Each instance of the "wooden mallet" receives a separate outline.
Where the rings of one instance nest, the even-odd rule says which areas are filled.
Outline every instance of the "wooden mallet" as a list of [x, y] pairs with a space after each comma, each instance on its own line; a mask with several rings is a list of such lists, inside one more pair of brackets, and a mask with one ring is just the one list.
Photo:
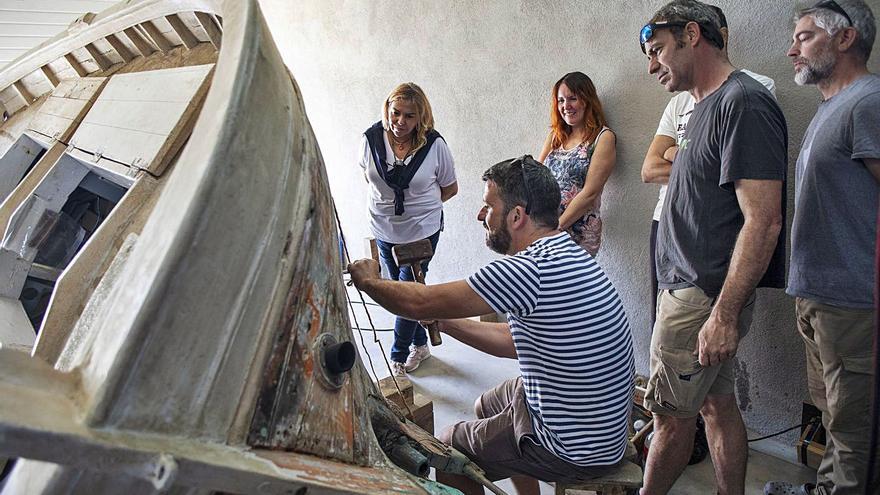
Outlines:
[[[428, 260], [433, 256], [433, 251], [431, 243], [427, 238], [416, 242], [397, 245], [392, 248], [392, 253], [395, 261], [398, 267], [409, 266], [411, 269], [416, 282], [424, 284], [424, 276], [421, 266], [421, 262]], [[439, 329], [436, 323], [430, 323], [427, 328], [432, 346], [442, 345], [442, 341]]]

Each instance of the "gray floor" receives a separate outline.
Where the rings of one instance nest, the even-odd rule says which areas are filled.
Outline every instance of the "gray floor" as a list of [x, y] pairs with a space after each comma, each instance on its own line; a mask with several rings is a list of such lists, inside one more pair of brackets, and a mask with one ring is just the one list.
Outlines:
[[[475, 350], [445, 335], [442, 345], [432, 349], [433, 356], [425, 361], [410, 377], [415, 390], [433, 399], [435, 423], [437, 431], [455, 422], [473, 418], [473, 402], [481, 393], [502, 381], [518, 374], [518, 369], [515, 361], [493, 357]], [[746, 486], [746, 494], [760, 494], [766, 480], [783, 480], [801, 483], [815, 480], [815, 471], [750, 449]], [[676, 495], [715, 494], [712, 462], [708, 459], [701, 463], [687, 468], [670, 493]], [[375, 333], [386, 354], [391, 347], [393, 317], [379, 307], [367, 306], [376, 328], [386, 330]], [[374, 342], [372, 331], [364, 331], [362, 335], [377, 376], [382, 378], [390, 374], [378, 344]], [[369, 328], [362, 310], [357, 310], [357, 320], [362, 327]], [[502, 480], [498, 486], [513, 494], [510, 483]], [[553, 494], [553, 488], [548, 484], [542, 484], [542, 494]], [[355, 330], [356, 344], [362, 356], [365, 352]], [[363, 359], [368, 371], [372, 375], [368, 359]]]

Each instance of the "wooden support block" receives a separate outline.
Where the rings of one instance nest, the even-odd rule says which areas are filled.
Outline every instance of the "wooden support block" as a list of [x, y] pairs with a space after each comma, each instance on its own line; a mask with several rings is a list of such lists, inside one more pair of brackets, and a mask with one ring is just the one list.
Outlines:
[[84, 77], [88, 75], [88, 73], [82, 65], [75, 57], [72, 53], [69, 53], [64, 56], [65, 59], [71, 67], [80, 77]]
[[57, 87], [60, 81], [52, 69], [47, 65], [45, 65], [40, 68], [42, 73], [50, 84], [54, 87]]
[[432, 435], [434, 435], [434, 426], [433, 403], [426, 397], [418, 393], [414, 393], [413, 404], [411, 408], [413, 415], [410, 419], [417, 425]]
[[140, 53], [141, 56], [146, 57], [155, 52], [158, 49], [148, 41], [141, 34], [134, 26], [122, 30], [125, 35], [132, 43]]
[[[406, 412], [406, 406], [412, 405], [414, 396], [411, 381], [404, 377], [391, 377], [389, 376], [379, 381], [380, 391], [385, 398], [399, 407], [404, 412]], [[398, 384], [395, 386], [395, 379]]]
[[141, 25], [150, 39], [163, 53], [167, 53], [173, 49], [173, 47], [167, 39], [151, 21], [147, 21]]
[[127, 46], [115, 35], [111, 34], [105, 38], [111, 46], [119, 55], [123, 60], [127, 63], [134, 60], [135, 56]]
[[174, 31], [181, 39], [184, 45], [189, 49], [194, 48], [199, 42], [198, 40], [178, 15], [172, 14], [165, 17]]
[[101, 70], [106, 70], [110, 68], [112, 64], [108, 58], [96, 47], [91, 43], [85, 45], [86, 50]]
[[201, 12], [195, 12], [195, 16], [205, 31], [214, 47], [219, 50], [221, 46], [222, 36], [222, 32], [213, 15]]

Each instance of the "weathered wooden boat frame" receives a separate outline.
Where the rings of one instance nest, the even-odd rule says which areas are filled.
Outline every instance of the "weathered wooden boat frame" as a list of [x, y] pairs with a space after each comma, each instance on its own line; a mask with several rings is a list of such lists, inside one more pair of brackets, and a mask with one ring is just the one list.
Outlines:
[[[456, 493], [403, 471], [382, 454], [401, 442], [442, 470], [480, 474], [466, 460], [390, 410], [359, 364], [328, 387], [320, 357], [321, 342], [351, 340], [326, 173], [296, 86], [276, 50], [255, 0], [231, 1], [223, 6], [211, 1], [149, 0], [101, 19], [81, 32], [43, 46], [0, 74], [0, 88], [15, 87], [25, 105], [37, 98], [21, 80], [40, 70], [53, 87], [59, 81], [43, 68], [61, 57], [69, 61], [72, 47], [86, 47], [100, 67], [102, 54], [88, 47], [154, 17], [174, 16], [181, 11], [195, 11], [223, 18], [222, 47], [203, 111], [140, 235], [132, 235], [115, 259], [118, 270], [101, 281], [109, 287], [90, 329], [95, 335], [84, 348], [67, 342], [67, 368], [7, 348], [0, 351], [0, 455], [30, 459], [15, 468], [42, 475], [40, 493], [68, 492], [71, 483], [112, 483], [114, 492], [235, 493]], [[211, 42], [220, 46], [220, 31], [207, 29]], [[127, 58], [119, 44], [110, 42], [123, 60]], [[187, 47], [194, 41], [178, 31]]]

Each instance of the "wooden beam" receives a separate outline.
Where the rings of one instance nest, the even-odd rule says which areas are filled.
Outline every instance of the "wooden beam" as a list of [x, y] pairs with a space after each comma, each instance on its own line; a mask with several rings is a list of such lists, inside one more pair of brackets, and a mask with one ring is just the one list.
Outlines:
[[85, 48], [90, 55], [101, 70], [106, 70], [112, 66], [112, 64], [108, 58], [96, 47], [91, 43], [87, 44]]
[[173, 47], [170, 43], [154, 24], [150, 21], [142, 23], [141, 25], [144, 29], [151, 40], [163, 53], [167, 53], [173, 49]]
[[123, 31], [126, 36], [135, 46], [140, 53], [141, 56], [148, 57], [158, 49], [148, 41], [132, 26], [132, 27], [127, 28]]
[[26, 106], [29, 106], [35, 99], [34, 97], [21, 81], [16, 81], [13, 86], [18, 93], [20, 97], [24, 100]]
[[207, 34], [211, 42], [218, 51], [221, 47], [222, 37], [222, 32], [214, 17], [209, 14], [201, 12], [195, 12], [195, 16]]
[[114, 34], [110, 34], [105, 38], [111, 46], [119, 55], [123, 59], [125, 63], [132, 61], [136, 57], [126, 45]]
[[54, 72], [48, 65], [45, 65], [40, 68], [42, 73], [48, 81], [53, 87], [57, 87], [60, 81], [57, 76]]
[[184, 45], [189, 49], [191, 49], [198, 45], [199, 41], [177, 14], [166, 15], [165, 17], [175, 32], [181, 39]]
[[79, 61], [75, 57], [72, 53], [69, 53], [63, 56], [71, 67], [80, 77], [84, 77], [88, 75], [88, 73]]

